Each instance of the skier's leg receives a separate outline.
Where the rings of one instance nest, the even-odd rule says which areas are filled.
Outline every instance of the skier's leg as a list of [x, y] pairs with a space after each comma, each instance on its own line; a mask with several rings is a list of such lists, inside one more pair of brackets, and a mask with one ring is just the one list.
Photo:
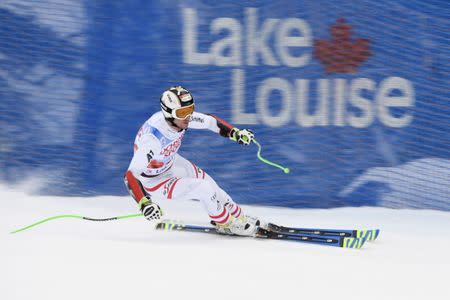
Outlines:
[[177, 154], [175, 159], [174, 166], [174, 173], [181, 177], [185, 177], [201, 179], [210, 182], [217, 193], [217, 198], [216, 200], [226, 207], [229, 212], [233, 217], [238, 218], [244, 215], [242, 209], [238, 204], [234, 202], [230, 195], [221, 188], [212, 177], [208, 174], [202, 169], [195, 164], [181, 156]]
[[[200, 201], [207, 212], [211, 220], [216, 226], [217, 230], [223, 233], [230, 234], [245, 235], [250, 236], [255, 234], [259, 221], [251, 219], [251, 218], [242, 214], [238, 217], [234, 217], [230, 208], [231, 202], [224, 202], [219, 200], [221, 189], [210, 181], [196, 178], [181, 178], [176, 181], [176, 186], [169, 189], [170, 196], [175, 199], [195, 199]], [[236, 211], [236, 206], [232, 208]]]
[[202, 170], [194, 169], [194, 165], [187, 160], [178, 155], [170, 171], [159, 176], [157, 180], [151, 180], [144, 185], [144, 189], [151, 195], [152, 199], [183, 199], [196, 200], [200, 201], [210, 218], [219, 229], [225, 233], [229, 233], [243, 235], [252, 235], [256, 229], [257, 224], [255, 219], [249, 218], [242, 213], [242, 209], [236, 204], [226, 192], [221, 189], [213, 179]]

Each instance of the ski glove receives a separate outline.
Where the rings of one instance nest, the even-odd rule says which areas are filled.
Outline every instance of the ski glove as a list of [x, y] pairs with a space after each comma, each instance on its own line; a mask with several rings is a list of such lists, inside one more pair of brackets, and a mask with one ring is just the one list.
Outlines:
[[146, 219], [150, 221], [152, 220], [156, 220], [161, 218], [163, 214], [162, 209], [157, 204], [152, 202], [149, 196], [145, 196], [139, 201], [140, 209]]
[[240, 130], [237, 128], [233, 128], [230, 133], [230, 139], [240, 144], [247, 145], [249, 145], [254, 139], [254, 134], [251, 130], [247, 129], [244, 129]]

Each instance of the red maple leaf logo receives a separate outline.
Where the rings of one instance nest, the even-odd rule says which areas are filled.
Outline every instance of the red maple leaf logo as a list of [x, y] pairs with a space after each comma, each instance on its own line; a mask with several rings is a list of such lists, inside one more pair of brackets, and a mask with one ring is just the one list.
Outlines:
[[360, 38], [356, 39], [351, 39], [351, 32], [352, 26], [346, 23], [345, 19], [342, 18], [337, 20], [335, 24], [330, 28], [330, 34], [333, 40], [317, 39], [314, 42], [314, 56], [318, 58], [325, 68], [327, 73], [354, 73], [357, 71], [357, 67], [371, 55], [369, 47], [369, 40]]

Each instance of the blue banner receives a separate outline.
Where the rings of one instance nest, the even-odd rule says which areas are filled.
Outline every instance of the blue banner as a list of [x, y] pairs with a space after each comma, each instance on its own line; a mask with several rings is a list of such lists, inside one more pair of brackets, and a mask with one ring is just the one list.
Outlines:
[[44, 193], [69, 195], [126, 194], [121, 178], [132, 156], [134, 136], [144, 121], [159, 108], [159, 95], [171, 85], [183, 85], [193, 93], [198, 111], [217, 115], [239, 128], [252, 128], [263, 148], [263, 156], [291, 169], [288, 174], [262, 163], [256, 157], [257, 146], [242, 147], [209, 132], [191, 130], [187, 133], [180, 154], [204, 169], [239, 203], [303, 207], [374, 206], [428, 208], [450, 210], [450, 192], [449, 73], [450, 9], [448, 1], [344, 1], [225, 1], [76, 1], [61, 0], [59, 5], [44, 3], [0, 4], [0, 125], [0, 176], [4, 181], [13, 182], [31, 177], [45, 179]]

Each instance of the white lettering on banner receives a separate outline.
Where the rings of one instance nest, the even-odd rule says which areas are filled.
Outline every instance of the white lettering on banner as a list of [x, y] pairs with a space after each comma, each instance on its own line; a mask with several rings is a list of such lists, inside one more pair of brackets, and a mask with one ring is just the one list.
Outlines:
[[332, 123], [336, 126], [344, 126], [345, 124], [344, 116], [345, 104], [345, 80], [343, 79], [336, 79], [335, 82], [335, 100], [334, 119], [334, 123]]
[[[415, 101], [414, 92], [411, 82], [405, 79], [398, 77], [389, 77], [381, 83], [377, 96], [378, 112], [383, 123], [388, 126], [397, 128], [404, 127], [410, 124], [412, 120], [412, 115], [406, 114], [402, 117], [396, 117], [390, 114], [389, 107], [409, 107], [413, 106]], [[389, 93], [394, 90], [398, 90], [402, 92], [403, 96], [389, 96]]]
[[256, 8], [247, 8], [245, 14], [247, 18], [246, 22], [247, 26], [247, 61], [248, 65], [258, 65], [257, 58], [258, 51], [259, 53], [260, 51], [262, 60], [265, 65], [277, 66], [279, 63], [275, 58], [270, 48], [267, 44], [268, 39], [271, 32], [272, 32], [279, 20], [277, 19], [266, 19], [262, 26], [262, 28], [258, 33], [257, 26], [257, 21]]
[[[298, 67], [306, 65], [309, 61], [310, 57], [310, 52], [304, 53], [297, 57], [290, 54], [289, 49], [294, 47], [307, 48], [312, 46], [312, 40], [311, 31], [307, 22], [297, 18], [290, 18], [283, 20], [271, 18], [264, 20], [259, 29], [258, 24], [257, 8], [245, 8], [246, 44], [242, 40], [242, 25], [237, 19], [231, 18], [217, 18], [212, 21], [210, 27], [210, 33], [216, 35], [222, 32], [227, 33], [226, 36], [211, 43], [208, 52], [204, 53], [198, 52], [198, 27], [197, 23], [198, 19], [197, 10], [190, 8], [183, 8], [182, 11], [184, 23], [183, 34], [183, 62], [189, 64], [201, 64], [221, 66], [239, 66], [244, 64], [241, 56], [243, 52], [241, 49], [244, 43], [246, 45], [247, 65], [254, 66], [258, 65], [258, 59], [260, 56], [262, 65], [276, 66], [281, 65], [268, 43], [272, 35], [275, 35], [277, 53], [282, 63], [287, 66], [292, 67]], [[230, 51], [230, 55], [225, 57], [224, 53], [228, 48]], [[292, 34], [298, 32], [298, 36]]]
[[232, 104], [232, 118], [231, 122], [235, 124], [259, 124], [255, 113], [248, 113], [244, 112], [245, 110], [244, 90], [245, 86], [244, 81], [245, 83], [245, 75], [243, 70], [239, 69], [233, 69], [232, 72], [232, 100], [231, 98]]
[[[409, 81], [398, 77], [388, 77], [381, 82], [377, 91], [375, 81], [365, 78], [357, 78], [349, 81], [344, 79], [319, 79], [316, 83], [316, 99], [310, 99], [310, 86], [313, 81], [306, 79], [295, 79], [295, 85], [282, 78], [270, 78], [263, 80], [257, 88], [255, 106], [256, 113], [244, 112], [245, 108], [244, 94], [245, 86], [245, 70], [233, 70], [232, 86], [233, 94], [232, 103], [233, 123], [240, 124], [263, 124], [270, 127], [279, 127], [287, 124], [295, 118], [296, 123], [302, 127], [325, 126], [350, 126], [356, 128], [367, 128], [378, 118], [383, 125], [397, 128], [407, 126], [412, 120], [412, 116], [406, 112], [401, 116], [395, 116], [390, 112], [389, 107], [404, 108], [411, 107], [414, 102], [413, 89]], [[281, 105], [280, 112], [275, 116], [269, 107], [270, 101], [278, 101]], [[366, 99], [360, 94], [365, 90], [375, 94], [374, 100]], [[399, 90], [403, 96], [390, 96], [389, 94], [394, 89]], [[270, 97], [274, 91], [278, 91], [281, 97], [276, 99]], [[334, 97], [330, 96], [332, 88], [334, 92]], [[346, 90], [350, 91], [346, 98]], [[310, 107], [313, 102], [315, 107]], [[334, 113], [329, 113], [331, 108]]]
[[[230, 35], [214, 43], [211, 48], [211, 56], [214, 60], [214, 64], [220, 66], [239, 66], [241, 63], [241, 28], [240, 23], [236, 20], [232, 18], [218, 18], [213, 21], [211, 25], [211, 29], [212, 33], [218, 34], [222, 31], [229, 31]], [[228, 47], [230, 50], [230, 56], [222, 55]]]
[[[288, 80], [278, 77], [265, 78], [258, 84], [254, 95], [247, 95], [245, 72], [242, 68], [231, 69], [232, 120], [233, 124], [263, 124], [270, 127], [277, 127], [285, 125], [292, 121], [302, 127], [327, 126], [350, 126], [356, 128], [367, 128], [377, 120], [387, 127], [400, 128], [407, 126], [412, 122], [413, 116], [408, 109], [415, 106], [415, 93], [413, 85], [409, 80], [399, 77], [386, 77], [378, 85], [374, 80], [367, 78], [341, 79], [319, 79], [314, 80], [297, 78]], [[313, 37], [310, 26], [305, 20], [297, 18], [276, 19], [270, 18], [258, 20], [258, 8], [244, 8], [244, 19], [242, 24], [237, 18], [219, 17], [212, 20], [209, 25], [209, 35], [222, 37], [207, 44], [206, 52], [200, 52], [198, 44], [205, 45], [205, 41], [210, 41], [211, 37], [203, 36], [202, 43], [198, 23], [202, 24], [195, 8], [182, 8], [183, 23], [183, 62], [187, 64], [240, 67], [245, 66], [281, 66], [292, 68], [301, 68], [310, 63]], [[253, 101], [246, 101], [248, 96], [255, 97]], [[276, 101], [277, 105], [269, 105]], [[272, 108], [277, 106], [277, 112]]]
[[367, 78], [357, 78], [352, 81], [350, 89], [350, 93], [349, 100], [353, 107], [358, 108], [360, 112], [360, 116], [355, 115], [353, 112], [349, 112], [347, 119], [349, 125], [356, 128], [364, 128], [369, 126], [373, 122], [374, 116], [372, 108], [372, 104], [370, 100], [362, 97], [361, 95], [361, 91], [365, 90], [369, 91], [373, 93], [376, 85], [374, 81]]
[[209, 53], [197, 53], [197, 13], [195, 9], [189, 8], [183, 8], [184, 25], [183, 28], [183, 59], [184, 63], [191, 64], [209, 64]]
[[[292, 96], [290, 87], [288, 81], [281, 78], [269, 78], [264, 80], [257, 90], [256, 97], [259, 101], [256, 102], [257, 107], [257, 111], [262, 120], [266, 124], [271, 124], [272, 127], [278, 127], [283, 125], [289, 122], [290, 116], [292, 109]], [[271, 111], [269, 108], [270, 96], [272, 92], [277, 90], [281, 93], [281, 97], [279, 102], [281, 103], [281, 109], [279, 114], [275, 116], [271, 116]]]
[[328, 94], [329, 87], [328, 80], [324, 79], [318, 80], [318, 87], [319, 93], [318, 102], [315, 114], [309, 114], [309, 80], [301, 79], [302, 80], [297, 80], [296, 85], [297, 90], [296, 94], [300, 96], [298, 100], [298, 105], [297, 118], [296, 120], [297, 124], [303, 127], [322, 126], [328, 125]]
[[[298, 57], [291, 56], [289, 50], [290, 47], [311, 47], [311, 34], [310, 29], [307, 23], [301, 19], [293, 18], [289, 18], [281, 22], [279, 29], [276, 34], [276, 49], [277, 49], [282, 62], [287, 66], [292, 67], [301, 67], [306, 65], [309, 61], [311, 56], [309, 52], [305, 53]], [[299, 32], [301, 36], [294, 36], [288, 35], [293, 32]]]

